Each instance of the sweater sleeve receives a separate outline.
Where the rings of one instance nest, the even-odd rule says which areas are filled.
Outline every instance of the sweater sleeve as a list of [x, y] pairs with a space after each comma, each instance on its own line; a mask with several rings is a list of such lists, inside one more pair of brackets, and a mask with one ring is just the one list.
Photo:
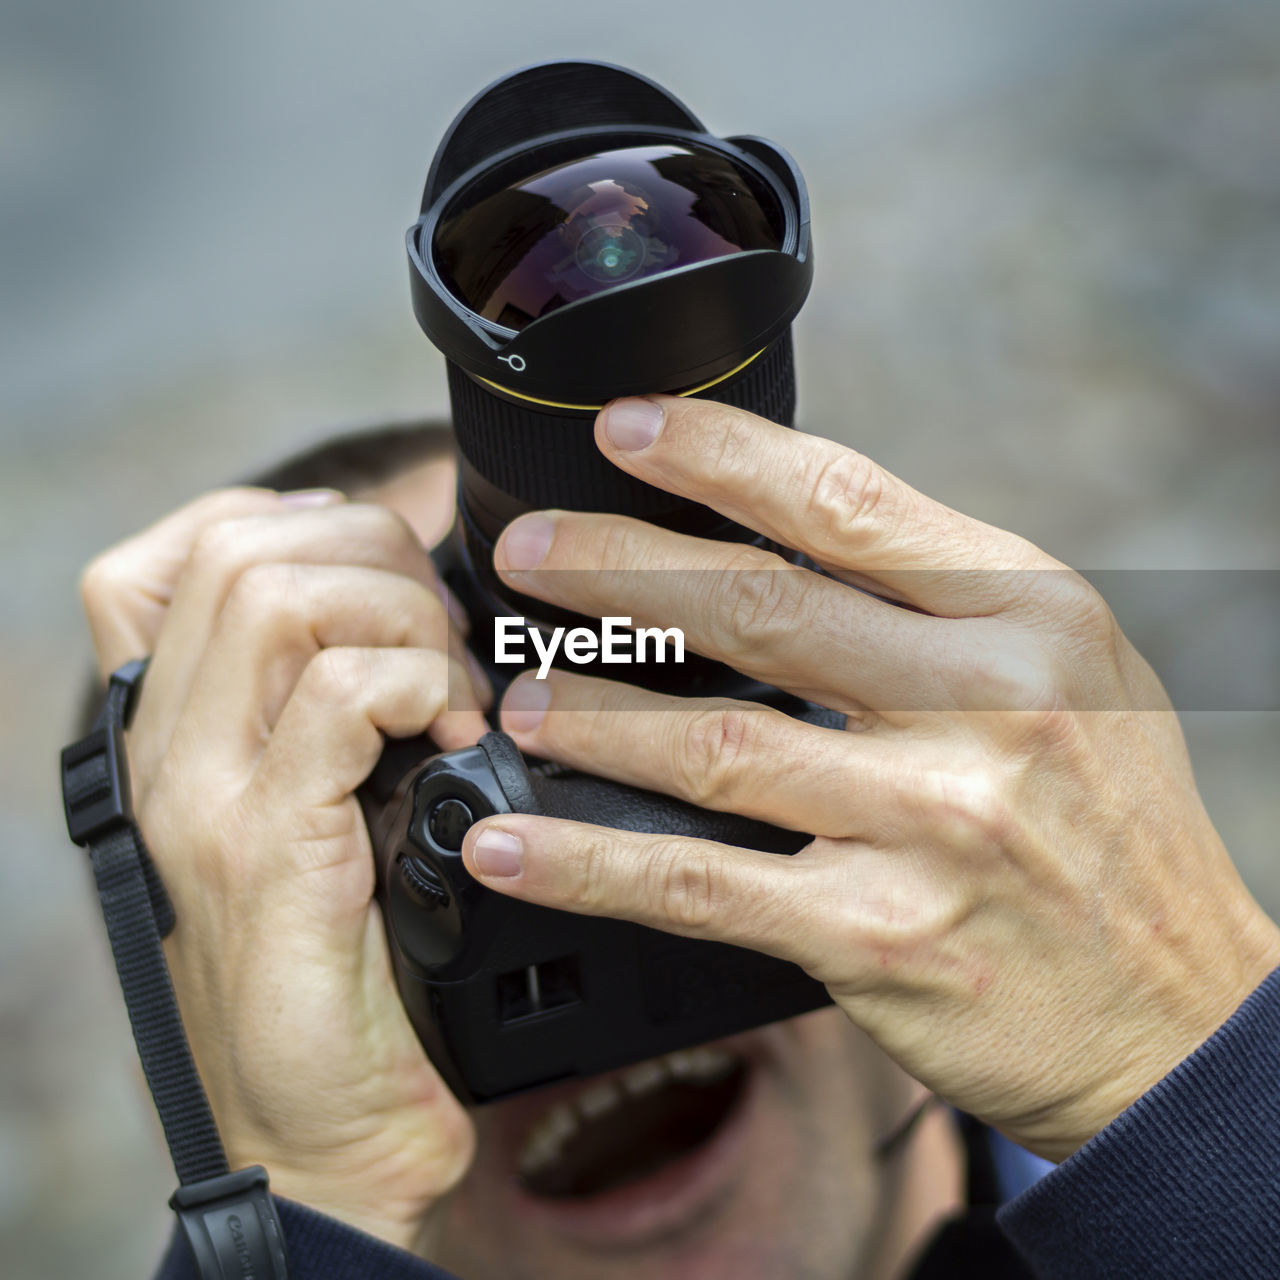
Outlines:
[[[290, 1280], [457, 1280], [452, 1274], [389, 1244], [299, 1204], [275, 1196], [288, 1256]], [[198, 1280], [188, 1245], [176, 1228], [155, 1280]]]
[[1157, 1276], [1180, 1280], [1249, 1280], [1280, 1275], [1280, 971], [1276, 969], [1213, 1036], [1077, 1152], [999, 1211], [998, 1223], [1043, 1280], [1144, 1280]]

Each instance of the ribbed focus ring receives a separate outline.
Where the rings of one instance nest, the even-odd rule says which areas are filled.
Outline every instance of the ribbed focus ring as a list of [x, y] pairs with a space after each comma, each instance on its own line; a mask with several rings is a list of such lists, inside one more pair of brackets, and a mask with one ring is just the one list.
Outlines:
[[790, 427], [794, 424], [797, 396], [792, 334], [789, 327], [767, 351], [737, 377], [711, 390], [701, 397], [743, 409], [774, 422]]
[[[593, 415], [560, 413], [514, 402], [494, 395], [450, 362], [448, 376], [454, 427], [461, 454], [490, 484], [528, 506], [605, 511], [645, 518], [659, 517], [688, 504], [624, 474], [605, 460], [593, 444]], [[768, 350], [737, 375], [698, 397], [738, 407], [790, 427], [795, 416], [796, 388], [792, 341], [789, 328]]]

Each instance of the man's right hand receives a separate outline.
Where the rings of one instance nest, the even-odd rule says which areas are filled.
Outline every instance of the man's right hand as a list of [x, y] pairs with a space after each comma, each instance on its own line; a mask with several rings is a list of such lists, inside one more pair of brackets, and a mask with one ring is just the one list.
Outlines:
[[380, 506], [349, 504], [329, 490], [287, 495], [241, 488], [206, 495], [93, 561], [82, 578], [82, 594], [103, 676], [131, 658], [153, 655], [127, 742], [138, 823], [176, 909], [177, 925], [165, 948], [193, 1051], [233, 1166], [265, 1164], [274, 1190], [403, 1247], [413, 1247], [429, 1205], [463, 1176], [475, 1147], [471, 1120], [428, 1062], [395, 989], [374, 888], [373, 856], [355, 791], [377, 761], [384, 738], [429, 732], [443, 750], [473, 744], [487, 728], [428, 554], [402, 519]]

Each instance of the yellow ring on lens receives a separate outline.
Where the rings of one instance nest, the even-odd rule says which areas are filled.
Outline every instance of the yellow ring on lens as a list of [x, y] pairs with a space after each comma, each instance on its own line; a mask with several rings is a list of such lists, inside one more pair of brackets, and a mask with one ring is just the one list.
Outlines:
[[[520, 393], [479, 375], [472, 375], [479, 381], [508, 396], [544, 407], [591, 412], [596, 412], [603, 408], [604, 404], [575, 404], [551, 401]], [[726, 373], [701, 384], [675, 394], [682, 397], [692, 396], [732, 377], [747, 367], [762, 355], [767, 348], [763, 348]]]

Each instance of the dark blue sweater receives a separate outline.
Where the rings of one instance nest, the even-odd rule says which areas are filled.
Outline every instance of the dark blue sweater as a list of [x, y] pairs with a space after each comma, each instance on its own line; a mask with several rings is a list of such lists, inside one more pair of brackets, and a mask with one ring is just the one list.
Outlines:
[[[1001, 1208], [996, 1221], [1043, 1280], [1280, 1280], [1280, 972], [1277, 968], [1212, 1037], [1084, 1147]], [[441, 1269], [297, 1204], [277, 1200], [289, 1251], [291, 1280], [453, 1280]], [[175, 1238], [156, 1280], [195, 1280], [185, 1243]], [[958, 1259], [954, 1274], [976, 1274]]]

